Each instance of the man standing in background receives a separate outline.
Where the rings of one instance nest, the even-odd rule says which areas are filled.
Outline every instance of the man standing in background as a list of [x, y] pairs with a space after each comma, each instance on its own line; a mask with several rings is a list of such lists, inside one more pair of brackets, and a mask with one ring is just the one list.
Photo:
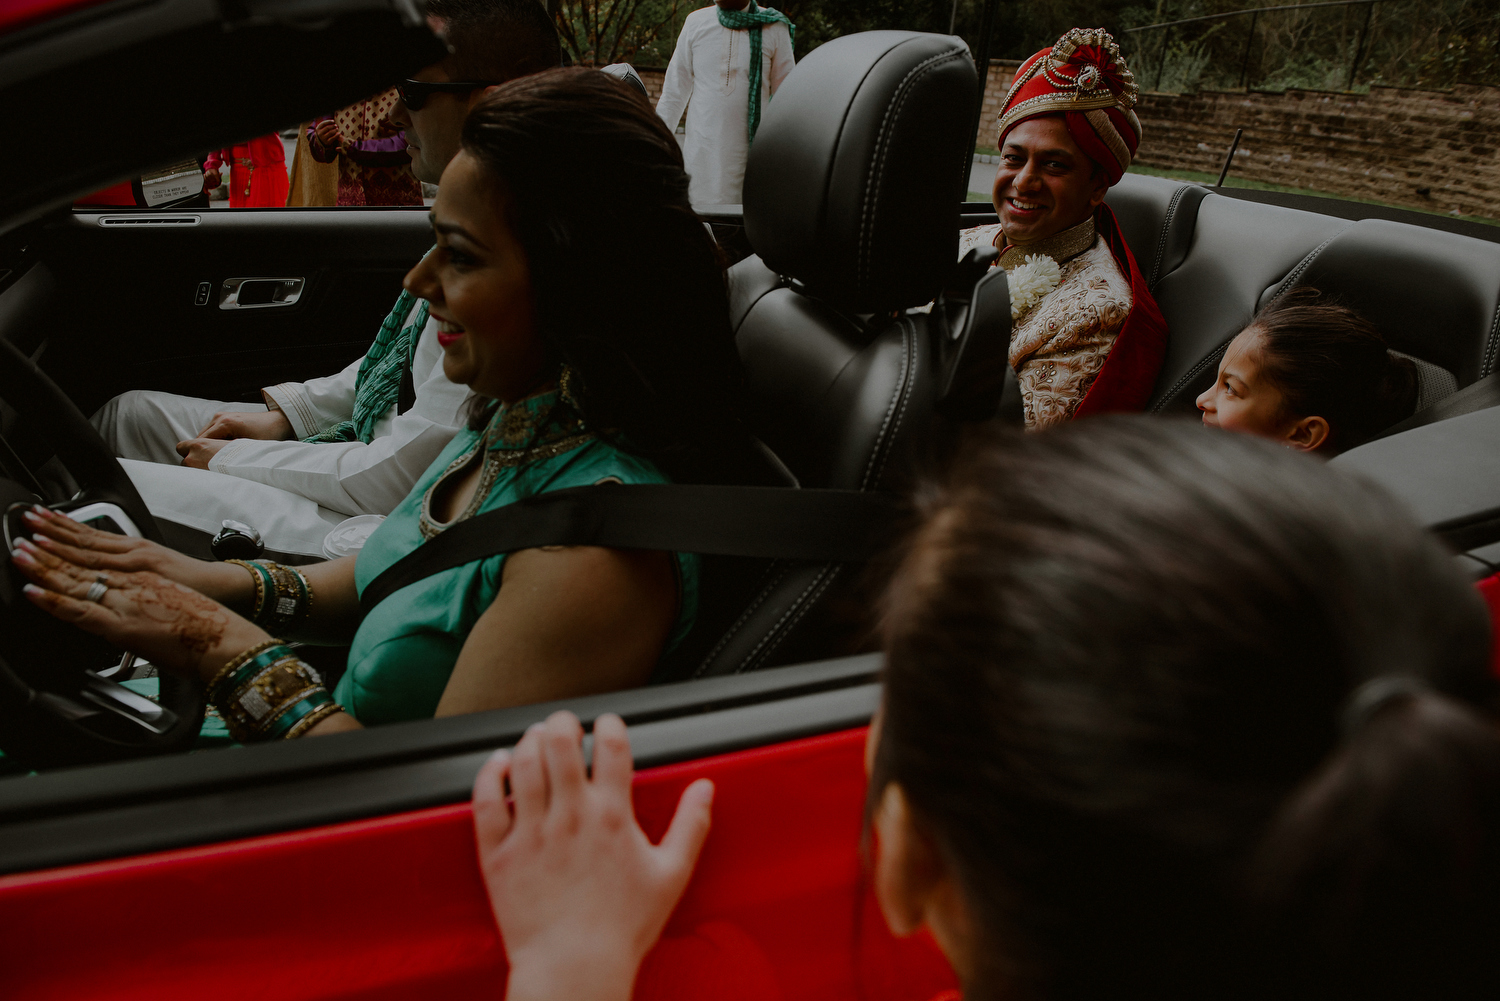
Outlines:
[[754, 0], [717, 0], [717, 4], [688, 14], [667, 70], [656, 112], [674, 131], [686, 107], [687, 117], [683, 149], [686, 169], [690, 176], [690, 199], [696, 205], [741, 204], [745, 160], [764, 107], [794, 66], [792, 25], [785, 15], [772, 8], [758, 6]]

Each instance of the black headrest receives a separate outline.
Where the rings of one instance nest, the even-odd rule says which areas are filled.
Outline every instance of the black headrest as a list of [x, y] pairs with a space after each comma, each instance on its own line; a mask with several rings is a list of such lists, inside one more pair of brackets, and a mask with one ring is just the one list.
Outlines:
[[1357, 310], [1377, 327], [1391, 348], [1438, 365], [1455, 375], [1463, 387], [1494, 370], [1500, 345], [1500, 305], [1496, 305], [1500, 281], [1500, 246], [1465, 236], [1383, 220], [1369, 219], [1356, 222], [1307, 257], [1282, 285], [1312, 287], [1336, 297]]
[[855, 312], [879, 312], [924, 304], [936, 296], [956, 262], [960, 181], [966, 177], [971, 152], [965, 149], [976, 112], [977, 77], [968, 49], [958, 37], [899, 31], [874, 31], [839, 37], [819, 47], [795, 68], [768, 104], [748, 157], [743, 194], [745, 235], [766, 266], [805, 285], [809, 291]]

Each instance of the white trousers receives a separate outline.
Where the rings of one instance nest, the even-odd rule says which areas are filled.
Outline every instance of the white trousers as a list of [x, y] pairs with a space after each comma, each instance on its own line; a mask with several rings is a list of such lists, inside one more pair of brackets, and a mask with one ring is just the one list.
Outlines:
[[329, 530], [345, 519], [347, 515], [327, 509], [306, 497], [272, 486], [216, 472], [183, 466], [175, 449], [178, 442], [196, 437], [217, 412], [265, 412], [264, 405], [220, 402], [149, 391], [133, 391], [111, 400], [90, 419], [124, 467], [154, 517], [216, 535], [227, 518], [256, 527], [269, 550], [322, 557], [322, 543]]

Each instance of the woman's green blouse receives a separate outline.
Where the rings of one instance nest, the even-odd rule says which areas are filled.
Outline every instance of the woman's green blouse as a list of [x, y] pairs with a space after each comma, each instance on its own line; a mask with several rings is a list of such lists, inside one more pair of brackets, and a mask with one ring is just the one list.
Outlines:
[[[670, 482], [653, 463], [618, 449], [590, 432], [569, 404], [556, 390], [529, 397], [499, 411], [484, 431], [462, 430], [416, 484], [412, 491], [371, 536], [357, 558], [354, 578], [361, 593], [381, 572], [453, 523], [543, 492], [600, 483], [651, 484]], [[333, 696], [365, 726], [433, 716], [468, 634], [500, 593], [503, 553], [437, 573], [391, 594], [365, 617], [353, 640], [346, 671]], [[462, 472], [475, 462], [484, 463], [474, 501], [452, 522], [438, 524], [431, 516], [431, 498], [443, 479]], [[679, 584], [679, 610], [666, 650], [670, 651], [692, 627], [697, 605], [698, 558], [692, 554], [675, 554]]]

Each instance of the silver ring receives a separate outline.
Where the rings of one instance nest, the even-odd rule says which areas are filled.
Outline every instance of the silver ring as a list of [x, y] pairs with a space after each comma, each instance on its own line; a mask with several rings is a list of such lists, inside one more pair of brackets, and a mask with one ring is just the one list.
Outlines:
[[102, 601], [102, 598], [109, 588], [104, 575], [98, 575], [95, 580], [89, 587], [86, 593], [84, 600], [97, 603]]

